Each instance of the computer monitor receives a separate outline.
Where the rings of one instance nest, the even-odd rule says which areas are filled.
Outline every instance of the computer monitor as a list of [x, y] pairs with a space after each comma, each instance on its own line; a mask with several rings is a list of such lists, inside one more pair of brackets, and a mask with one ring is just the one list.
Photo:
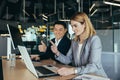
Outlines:
[[13, 50], [17, 53], [15, 54], [19, 54], [18, 51], [18, 45], [24, 45], [22, 40], [20, 32], [18, 28], [11, 25], [7, 24], [7, 28], [10, 36], [10, 38], [12, 42]]

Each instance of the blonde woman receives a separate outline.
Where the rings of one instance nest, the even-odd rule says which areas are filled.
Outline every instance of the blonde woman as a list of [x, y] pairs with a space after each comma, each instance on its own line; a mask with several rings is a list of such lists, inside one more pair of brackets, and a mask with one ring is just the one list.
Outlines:
[[72, 41], [71, 47], [68, 52], [66, 56], [59, 52], [57, 48], [53, 42], [51, 40], [52, 45], [51, 48], [53, 52], [56, 56], [56, 59], [65, 64], [69, 64], [71, 61], [73, 66], [72, 68], [63, 67], [59, 69], [58, 68], [58, 73], [63, 76], [66, 76], [72, 74], [80, 74], [91, 73], [102, 76], [107, 77], [107, 76], [103, 69], [101, 62], [101, 57], [102, 47], [100, 39], [96, 34], [96, 32], [90, 20], [86, 14], [81, 12], [78, 12], [71, 17], [71, 21], [69, 22], [71, 22], [72, 30], [74, 31], [75, 37]]

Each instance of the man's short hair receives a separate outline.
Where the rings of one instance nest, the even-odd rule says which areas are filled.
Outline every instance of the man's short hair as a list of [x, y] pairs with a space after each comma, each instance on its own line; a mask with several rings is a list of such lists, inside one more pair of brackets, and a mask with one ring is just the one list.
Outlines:
[[56, 24], [63, 25], [64, 28], [67, 29], [67, 26], [65, 22], [63, 21], [57, 21], [54, 23], [54, 27]]

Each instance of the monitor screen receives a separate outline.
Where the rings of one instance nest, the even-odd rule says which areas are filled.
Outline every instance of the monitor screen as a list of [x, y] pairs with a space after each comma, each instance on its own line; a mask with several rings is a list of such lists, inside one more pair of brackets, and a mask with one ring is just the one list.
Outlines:
[[7, 28], [10, 35], [11, 41], [12, 41], [12, 45], [14, 50], [17, 49], [18, 45], [24, 45], [22, 40], [20, 32], [18, 28], [7, 24]]

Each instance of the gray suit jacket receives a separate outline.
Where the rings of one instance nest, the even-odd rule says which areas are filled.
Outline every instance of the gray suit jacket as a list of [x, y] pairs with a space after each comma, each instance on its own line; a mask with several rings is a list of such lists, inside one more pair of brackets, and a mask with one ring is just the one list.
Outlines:
[[[72, 62], [73, 66], [77, 68], [78, 72], [78, 74], [91, 73], [95, 73], [93, 74], [100, 75], [106, 77], [107, 77], [107, 76], [104, 71], [101, 63], [101, 57], [102, 47], [101, 42], [98, 36], [96, 35], [94, 36], [93, 36], [89, 38], [84, 42], [81, 50], [80, 55], [77, 55], [77, 51], [79, 42], [77, 42], [73, 40], [71, 46], [71, 47], [68, 52], [66, 56], [64, 56], [64, 55], [60, 53], [61, 54], [57, 57], [55, 58], [65, 64], [70, 64], [68, 63]], [[79, 60], [75, 57], [79, 56]]]

